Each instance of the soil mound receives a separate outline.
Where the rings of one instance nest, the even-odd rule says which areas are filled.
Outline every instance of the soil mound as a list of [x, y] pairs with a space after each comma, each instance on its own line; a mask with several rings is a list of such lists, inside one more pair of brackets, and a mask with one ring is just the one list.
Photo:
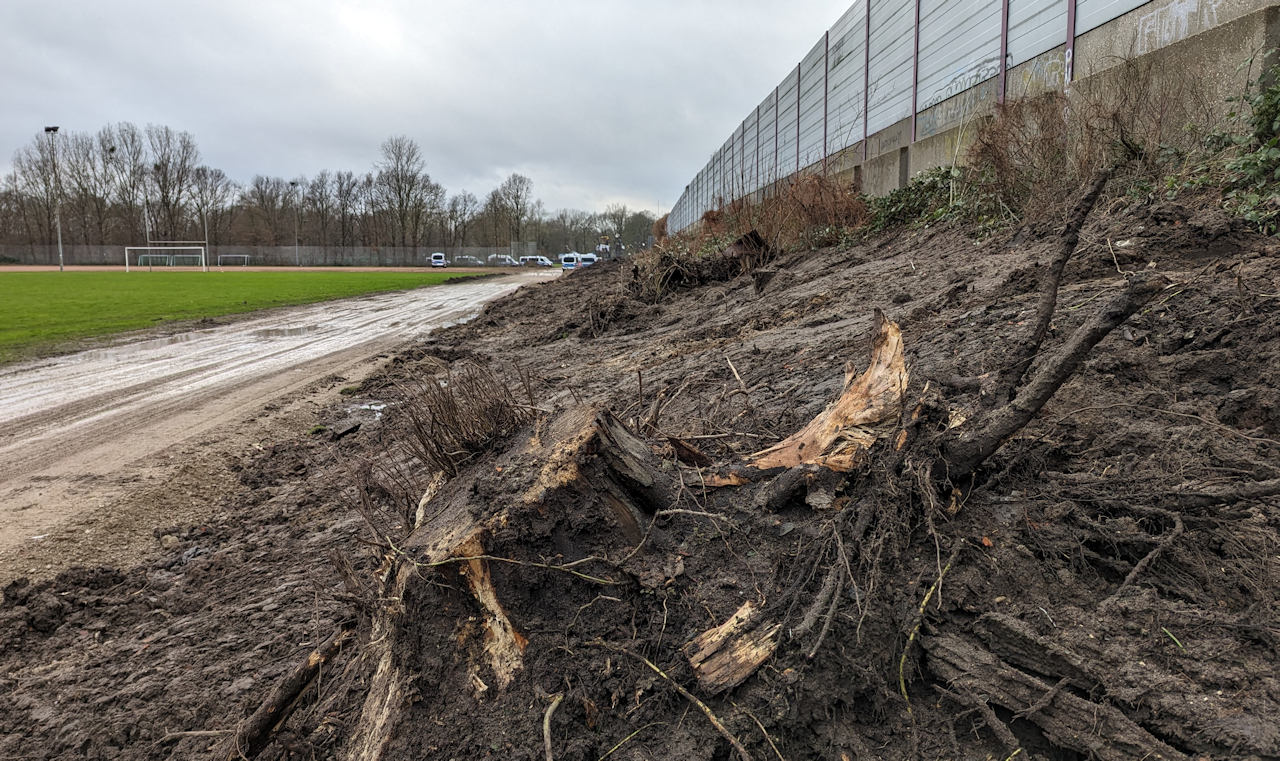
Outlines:
[[[1092, 221], [1062, 275], [1042, 345], [1024, 360], [1021, 354], [1054, 254], [1053, 234], [976, 242], [962, 229], [920, 230], [857, 246], [778, 257], [763, 278], [746, 271], [690, 279], [652, 299], [637, 298], [630, 261], [607, 263], [511, 295], [395, 359], [360, 391], [362, 403], [386, 406], [348, 435], [301, 434], [239, 464], [242, 486], [216, 525], [165, 530], [168, 561], [144, 568], [88, 570], [6, 588], [0, 617], [0, 757], [228, 758], [247, 748], [243, 719], [275, 699], [285, 719], [254, 752], [261, 758], [755, 759], [1280, 758], [1277, 595], [1280, 554], [1280, 250], [1209, 211], [1161, 207]], [[848, 467], [750, 468], [751, 456], [787, 438], [824, 412], [870, 364], [869, 349], [885, 322], [900, 326], [907, 381], [896, 414]], [[954, 432], [1009, 408], [989, 382], [1014, 374], [1028, 389], [1142, 277], [1168, 280], [1089, 349], [1040, 411], [968, 472], [956, 468]], [[452, 476], [435, 476], [412, 441], [431, 432], [415, 386], [453, 389], [479, 366], [503, 383], [501, 428], [477, 430], [447, 456]], [[317, 421], [330, 426], [347, 414], [336, 406]]]

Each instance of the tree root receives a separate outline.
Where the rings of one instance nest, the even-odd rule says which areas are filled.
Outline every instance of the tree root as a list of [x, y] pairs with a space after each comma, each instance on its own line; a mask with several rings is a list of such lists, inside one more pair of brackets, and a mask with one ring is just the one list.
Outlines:
[[1184, 525], [1181, 514], [1176, 513], [1166, 513], [1174, 522], [1174, 528], [1163, 536], [1154, 548], [1136, 564], [1119, 586], [1111, 593], [1106, 602], [1116, 599], [1126, 588], [1130, 586], [1147, 570], [1160, 554], [1167, 550], [1184, 532]]
[[1011, 402], [975, 421], [975, 425], [954, 438], [944, 441], [942, 452], [944, 462], [939, 470], [946, 473], [953, 484], [974, 473], [1005, 441], [1028, 423], [1060, 388], [1078, 369], [1093, 348], [1113, 330], [1170, 284], [1162, 275], [1134, 277], [1125, 292], [1108, 303], [1096, 314], [1077, 329], [1055, 357], [1044, 364]]

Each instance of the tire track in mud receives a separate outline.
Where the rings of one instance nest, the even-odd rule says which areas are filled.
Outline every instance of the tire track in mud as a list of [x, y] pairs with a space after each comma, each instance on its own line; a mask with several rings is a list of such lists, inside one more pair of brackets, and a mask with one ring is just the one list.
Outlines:
[[[200, 437], [227, 438], [236, 422], [261, 410], [269, 401], [295, 394], [317, 380], [368, 365], [371, 359], [442, 326], [470, 317], [487, 301], [523, 285], [547, 279], [547, 273], [525, 272], [506, 277], [299, 307], [222, 326], [18, 365], [0, 370], [0, 579], [13, 575], [3, 559], [19, 550], [30, 562], [32, 538], [50, 534], [71, 523], [84, 524], [91, 512], [109, 513], [136, 488], [143, 474], [162, 479], [178, 467], [170, 455]], [[113, 512], [138, 514], [137, 505]], [[150, 524], [136, 529], [149, 537]]]

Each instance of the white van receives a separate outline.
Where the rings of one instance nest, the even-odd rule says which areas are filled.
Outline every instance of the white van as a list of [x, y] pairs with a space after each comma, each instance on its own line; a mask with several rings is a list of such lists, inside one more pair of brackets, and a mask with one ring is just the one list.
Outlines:
[[448, 263], [446, 255], [442, 252], [431, 253], [430, 260], [430, 266], [434, 268], [441, 267], [447, 267]]
[[545, 256], [535, 255], [528, 255], [519, 257], [519, 262], [520, 266], [553, 267], [552, 261]]
[[488, 266], [511, 266], [509, 267], [519, 266], [518, 262], [509, 255], [490, 255], [487, 259]]
[[560, 255], [561, 268], [565, 270], [571, 270], [586, 266], [582, 264], [580, 257], [581, 255], [574, 253], [568, 253]]
[[598, 256], [592, 252], [578, 255], [582, 267], [593, 265], [598, 262]]

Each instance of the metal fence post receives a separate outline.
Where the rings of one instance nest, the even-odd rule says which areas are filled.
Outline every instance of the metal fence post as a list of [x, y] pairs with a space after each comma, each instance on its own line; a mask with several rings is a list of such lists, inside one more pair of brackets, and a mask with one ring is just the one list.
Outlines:
[[1003, 0], [1002, 4], [999, 75], [998, 79], [997, 102], [1003, 103], [1006, 95], [1007, 81], [1009, 16], [1009, 0]]
[[870, 79], [869, 75], [870, 49], [871, 0], [866, 0], [866, 10], [864, 34], [864, 76], [863, 99], [863, 111], [862, 115], [863, 123], [862, 156], [863, 161], [867, 161], [868, 155], [869, 123], [869, 93]]
[[828, 169], [829, 141], [828, 125], [829, 109], [829, 86], [830, 64], [829, 60], [830, 44], [830, 29], [824, 35], [824, 84], [823, 107], [823, 175], [826, 176]]
[[910, 142], [914, 143], [917, 138], [917, 132], [919, 65], [920, 31], [921, 0], [915, 0], [914, 19], [914, 33], [912, 67], [912, 101]]
[[1066, 46], [1064, 59], [1064, 89], [1070, 85], [1074, 78], [1074, 52], [1077, 0], [1067, 0], [1067, 15]]

